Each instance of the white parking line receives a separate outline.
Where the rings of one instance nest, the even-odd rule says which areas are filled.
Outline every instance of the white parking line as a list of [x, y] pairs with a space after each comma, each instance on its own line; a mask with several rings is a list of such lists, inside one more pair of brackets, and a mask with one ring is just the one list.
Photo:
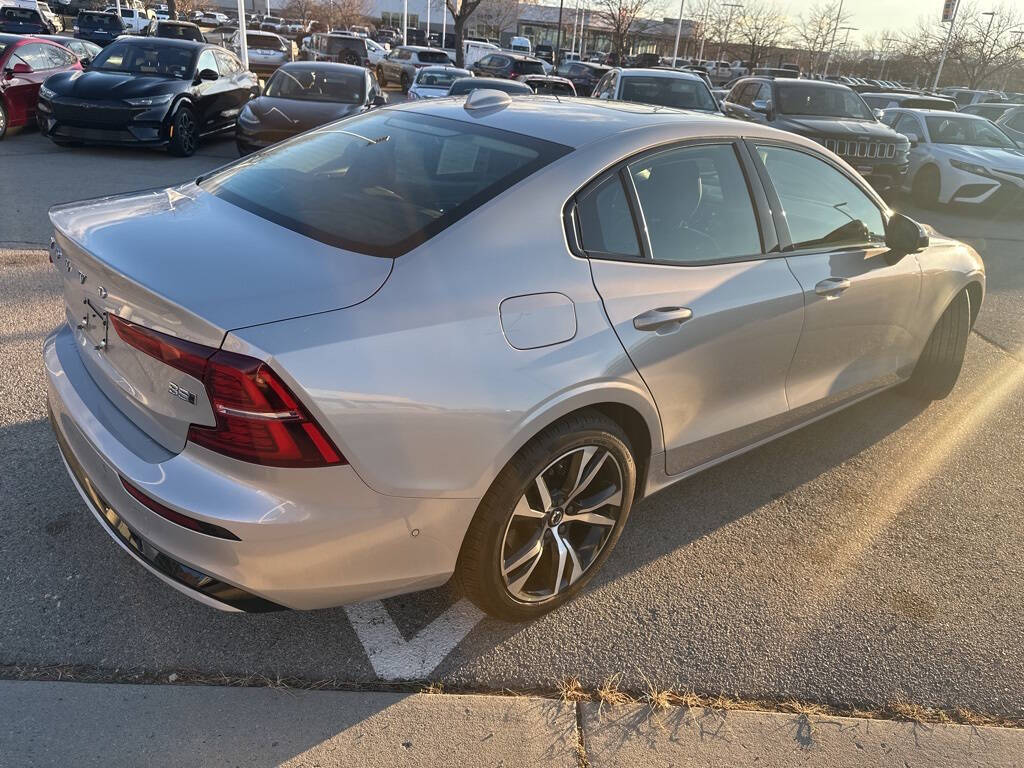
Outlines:
[[346, 606], [345, 610], [377, 676], [385, 680], [414, 680], [426, 678], [463, 639], [485, 615], [467, 599], [461, 599], [435, 620], [425, 627], [410, 640], [404, 638], [383, 604], [378, 601]]

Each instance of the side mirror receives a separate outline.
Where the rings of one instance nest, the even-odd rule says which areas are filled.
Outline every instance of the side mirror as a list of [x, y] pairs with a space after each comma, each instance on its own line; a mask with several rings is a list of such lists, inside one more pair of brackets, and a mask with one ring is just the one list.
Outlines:
[[84, 71], [84, 69], [88, 69], [92, 61], [91, 57], [87, 56], [80, 59], [80, 65]]
[[219, 79], [219, 74], [217, 71], [207, 68], [200, 71], [198, 76], [201, 81], [214, 81]]
[[895, 253], [901, 255], [918, 252], [929, 245], [929, 236], [921, 225], [908, 217], [895, 212], [889, 219], [885, 227], [886, 232], [885, 243], [888, 248]]
[[23, 62], [16, 62], [12, 67], [5, 70], [5, 74], [9, 78], [17, 75], [30, 74], [33, 70], [29, 65]]
[[906, 133], [904, 134], [910, 143], [910, 146], [913, 147], [917, 146], [920, 142], [919, 136], [915, 133]]
[[381, 93], [376, 93], [372, 98], [371, 105], [375, 107], [383, 106], [387, 104], [387, 98], [385, 94]]
[[876, 120], [882, 121], [884, 115], [882, 110], [877, 108], [872, 110], [872, 112]]
[[752, 110], [759, 113], [765, 114], [768, 119], [772, 119], [772, 101], [765, 99], [756, 99], [751, 104]]

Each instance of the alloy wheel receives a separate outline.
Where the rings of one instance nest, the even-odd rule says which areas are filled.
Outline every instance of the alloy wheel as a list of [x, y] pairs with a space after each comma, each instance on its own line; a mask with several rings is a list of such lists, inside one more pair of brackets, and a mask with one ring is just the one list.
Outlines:
[[535, 603], [553, 599], [580, 579], [596, 561], [611, 537], [619, 520], [623, 496], [623, 471], [614, 455], [605, 448], [595, 445], [586, 445], [568, 451], [549, 464], [531, 483], [517, 503], [506, 527], [501, 546], [500, 567], [506, 588], [513, 599], [522, 602]]
[[180, 115], [178, 122], [178, 129], [180, 133], [182, 149], [188, 154], [192, 154], [196, 148], [196, 139], [195, 122], [190, 112], [185, 109]]

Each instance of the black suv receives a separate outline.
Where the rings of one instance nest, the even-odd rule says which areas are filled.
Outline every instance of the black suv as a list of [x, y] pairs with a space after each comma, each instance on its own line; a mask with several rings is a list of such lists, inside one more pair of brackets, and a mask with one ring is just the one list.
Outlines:
[[610, 69], [610, 67], [588, 62], [571, 61], [560, 63], [555, 69], [554, 74], [569, 79], [573, 84], [578, 96], [590, 96], [598, 82]]
[[74, 37], [89, 41], [104, 47], [126, 31], [125, 23], [119, 15], [115, 13], [88, 11], [79, 11], [74, 26]]
[[871, 109], [855, 91], [844, 85], [819, 81], [749, 77], [736, 82], [721, 104], [725, 114], [732, 117], [765, 124], [813, 139], [840, 156], [879, 190], [902, 185], [908, 166], [909, 141], [903, 136], [877, 120]]
[[307, 44], [303, 46], [300, 52], [300, 59], [308, 61], [332, 62], [370, 67], [369, 55], [365, 39], [350, 34], [330, 33], [315, 33], [310, 38]]
[[538, 59], [527, 55], [504, 52], [489, 54], [481, 58], [471, 69], [475, 76], [514, 79], [521, 75], [545, 75], [543, 63]]

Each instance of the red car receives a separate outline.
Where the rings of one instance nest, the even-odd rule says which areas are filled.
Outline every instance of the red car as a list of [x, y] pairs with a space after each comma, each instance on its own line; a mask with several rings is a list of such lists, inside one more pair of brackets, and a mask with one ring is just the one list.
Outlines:
[[47, 77], [58, 72], [81, 69], [79, 59], [67, 48], [52, 42], [19, 35], [0, 34], [0, 140], [4, 137], [9, 127], [21, 126], [35, 121], [36, 110], [39, 88]]

